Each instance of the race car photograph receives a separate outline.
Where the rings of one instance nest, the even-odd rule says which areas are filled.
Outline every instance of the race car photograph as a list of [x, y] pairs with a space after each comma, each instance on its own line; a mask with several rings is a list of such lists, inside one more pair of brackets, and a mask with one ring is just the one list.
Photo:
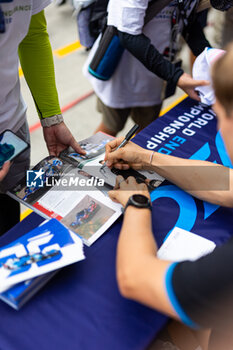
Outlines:
[[92, 200], [89, 206], [76, 214], [76, 220], [71, 223], [70, 225], [72, 228], [76, 228], [82, 224], [88, 222], [98, 210], [100, 207]]

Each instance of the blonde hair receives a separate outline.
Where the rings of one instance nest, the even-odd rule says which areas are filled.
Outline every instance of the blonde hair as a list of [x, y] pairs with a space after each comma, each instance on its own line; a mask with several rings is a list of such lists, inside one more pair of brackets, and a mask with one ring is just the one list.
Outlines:
[[221, 58], [216, 61], [213, 67], [212, 74], [213, 85], [215, 92], [216, 97], [221, 104], [225, 110], [227, 115], [233, 115], [233, 43], [227, 47], [226, 52]]

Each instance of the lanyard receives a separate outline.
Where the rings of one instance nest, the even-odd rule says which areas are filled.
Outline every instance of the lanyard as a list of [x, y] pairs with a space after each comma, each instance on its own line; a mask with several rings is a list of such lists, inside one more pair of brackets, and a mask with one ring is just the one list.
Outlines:
[[167, 54], [168, 58], [171, 62], [175, 62], [175, 57], [178, 50], [179, 40], [183, 28], [187, 26], [189, 21], [190, 16], [196, 7], [198, 3], [198, 1], [196, 1], [196, 5], [194, 4], [193, 6], [194, 0], [177, 0], [177, 5], [175, 9], [172, 14], [171, 21], [171, 33], [170, 40], [169, 51]]
[[170, 62], [174, 62], [176, 57], [176, 53], [178, 50], [178, 45], [180, 33], [180, 23], [181, 19], [185, 16], [185, 12], [183, 0], [178, 0], [178, 3], [172, 14], [171, 19], [171, 27], [170, 42], [169, 47], [167, 52], [167, 56]]
[[180, 14], [180, 16], [183, 20], [184, 25], [187, 26], [188, 22], [188, 20], [186, 10], [184, 5], [184, 1], [182, 0], [178, 0], [178, 6]]

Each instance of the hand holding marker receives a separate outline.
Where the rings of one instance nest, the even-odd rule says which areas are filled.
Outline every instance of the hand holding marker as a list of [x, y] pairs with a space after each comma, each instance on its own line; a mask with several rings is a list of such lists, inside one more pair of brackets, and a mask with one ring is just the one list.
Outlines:
[[[137, 131], [139, 129], [139, 125], [137, 124], [135, 124], [126, 135], [124, 139], [120, 144], [115, 150], [115, 151], [123, 147], [127, 144]], [[102, 169], [106, 166], [106, 162], [105, 161], [101, 168]]]

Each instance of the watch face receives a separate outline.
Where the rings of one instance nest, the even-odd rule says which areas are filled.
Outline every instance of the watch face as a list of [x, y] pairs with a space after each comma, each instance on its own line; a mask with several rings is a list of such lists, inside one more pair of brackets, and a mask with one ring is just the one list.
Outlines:
[[132, 197], [135, 202], [141, 205], [143, 205], [147, 204], [149, 200], [146, 196], [138, 194], [134, 195]]

